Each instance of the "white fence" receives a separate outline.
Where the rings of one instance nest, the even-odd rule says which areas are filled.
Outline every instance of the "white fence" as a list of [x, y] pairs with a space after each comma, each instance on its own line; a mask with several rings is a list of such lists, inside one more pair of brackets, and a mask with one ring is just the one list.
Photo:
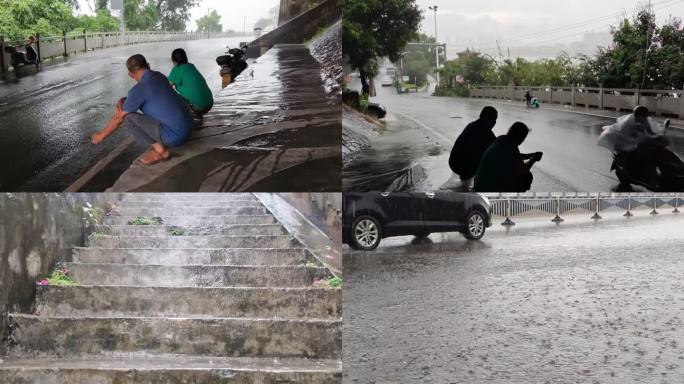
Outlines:
[[542, 86], [534, 87], [494, 86], [471, 86], [470, 91], [470, 97], [512, 100], [524, 100], [525, 92], [529, 90], [532, 95], [540, 99], [542, 103], [577, 106], [583, 106], [588, 108], [609, 109], [620, 111], [630, 111], [637, 105], [644, 105], [659, 116], [670, 116], [684, 119], [684, 90], [645, 90], [579, 87], [546, 87]]
[[554, 216], [552, 222], [563, 222], [562, 215], [582, 213], [593, 214], [592, 219], [598, 220], [602, 218], [600, 213], [609, 212], [615, 212], [622, 213], [626, 216], [633, 216], [632, 211], [645, 210], [653, 215], [658, 214], [658, 210], [670, 209], [675, 213], [679, 213], [684, 206], [683, 196], [679, 194], [562, 194], [555, 195], [551, 194], [486, 194], [491, 202], [491, 213], [493, 217], [505, 218], [501, 225], [515, 225], [513, 218], [518, 217], [537, 217], [545, 215]]
[[[45, 37], [39, 37], [36, 47], [41, 61], [73, 54], [118, 46], [170, 41], [179, 41], [229, 37], [234, 37], [233, 34], [218, 32], [177, 32], [155, 31], [130, 31], [123, 34], [116, 32], [100, 32], [92, 33], [86, 32], [82, 34]], [[2, 72], [6, 72], [11, 66], [9, 54], [5, 50], [5, 46], [17, 46], [19, 51], [24, 51], [24, 47], [27, 41], [15, 42], [6, 42], [0, 36], [0, 61]]]

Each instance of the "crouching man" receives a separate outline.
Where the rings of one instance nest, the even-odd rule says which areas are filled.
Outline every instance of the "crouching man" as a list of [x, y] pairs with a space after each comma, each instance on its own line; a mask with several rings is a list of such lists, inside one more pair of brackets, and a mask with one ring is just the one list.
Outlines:
[[115, 108], [115, 115], [103, 130], [94, 133], [91, 138], [93, 143], [98, 145], [121, 126], [133, 134], [137, 141], [151, 147], [138, 161], [146, 165], [151, 165], [170, 159], [169, 148], [183, 145], [190, 137], [194, 123], [192, 113], [186, 102], [173, 90], [166, 77], [162, 73], [151, 70], [144, 56], [137, 54], [129, 58], [126, 63], [129, 76], [138, 83], [129, 92], [127, 98], [120, 99]]

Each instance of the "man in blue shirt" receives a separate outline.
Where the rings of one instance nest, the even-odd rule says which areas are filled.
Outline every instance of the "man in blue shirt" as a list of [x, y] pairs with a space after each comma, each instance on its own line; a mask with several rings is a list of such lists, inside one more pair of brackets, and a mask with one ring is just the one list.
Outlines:
[[129, 92], [127, 98], [120, 99], [116, 106], [114, 117], [102, 131], [96, 132], [92, 135], [92, 142], [97, 145], [103, 141], [121, 126], [130, 131], [135, 137], [137, 141], [150, 146], [150, 150], [143, 155], [139, 160], [142, 164], [151, 165], [169, 159], [170, 155], [168, 148], [183, 145], [190, 137], [194, 123], [191, 111], [186, 102], [174, 91], [165, 75], [151, 70], [144, 56], [137, 54], [129, 58], [126, 63], [130, 75], [137, 83]]

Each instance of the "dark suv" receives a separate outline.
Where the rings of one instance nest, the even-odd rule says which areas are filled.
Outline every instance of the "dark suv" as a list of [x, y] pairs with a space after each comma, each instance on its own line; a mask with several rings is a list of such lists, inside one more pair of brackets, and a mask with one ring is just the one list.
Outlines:
[[484, 236], [486, 228], [491, 226], [490, 203], [485, 196], [474, 193], [440, 192], [432, 193], [416, 193], [402, 192], [390, 193], [371, 192], [367, 193], [343, 193], [343, 241], [355, 249], [370, 251], [377, 248], [381, 240], [388, 237], [412, 235], [419, 237], [425, 237], [434, 232], [460, 232], [469, 240], [479, 240]]

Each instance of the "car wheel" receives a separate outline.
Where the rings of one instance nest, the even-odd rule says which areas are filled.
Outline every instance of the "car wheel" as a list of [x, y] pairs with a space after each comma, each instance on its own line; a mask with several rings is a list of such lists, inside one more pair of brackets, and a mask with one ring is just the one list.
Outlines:
[[470, 240], [480, 240], [484, 236], [486, 228], [486, 219], [484, 214], [480, 210], [475, 209], [470, 212], [467, 217], [465, 223], [465, 228], [463, 233], [466, 238]]
[[360, 216], [354, 220], [351, 228], [350, 241], [353, 248], [366, 251], [370, 251], [377, 248], [381, 240], [381, 236], [382, 232], [380, 224], [377, 219], [370, 216]]

